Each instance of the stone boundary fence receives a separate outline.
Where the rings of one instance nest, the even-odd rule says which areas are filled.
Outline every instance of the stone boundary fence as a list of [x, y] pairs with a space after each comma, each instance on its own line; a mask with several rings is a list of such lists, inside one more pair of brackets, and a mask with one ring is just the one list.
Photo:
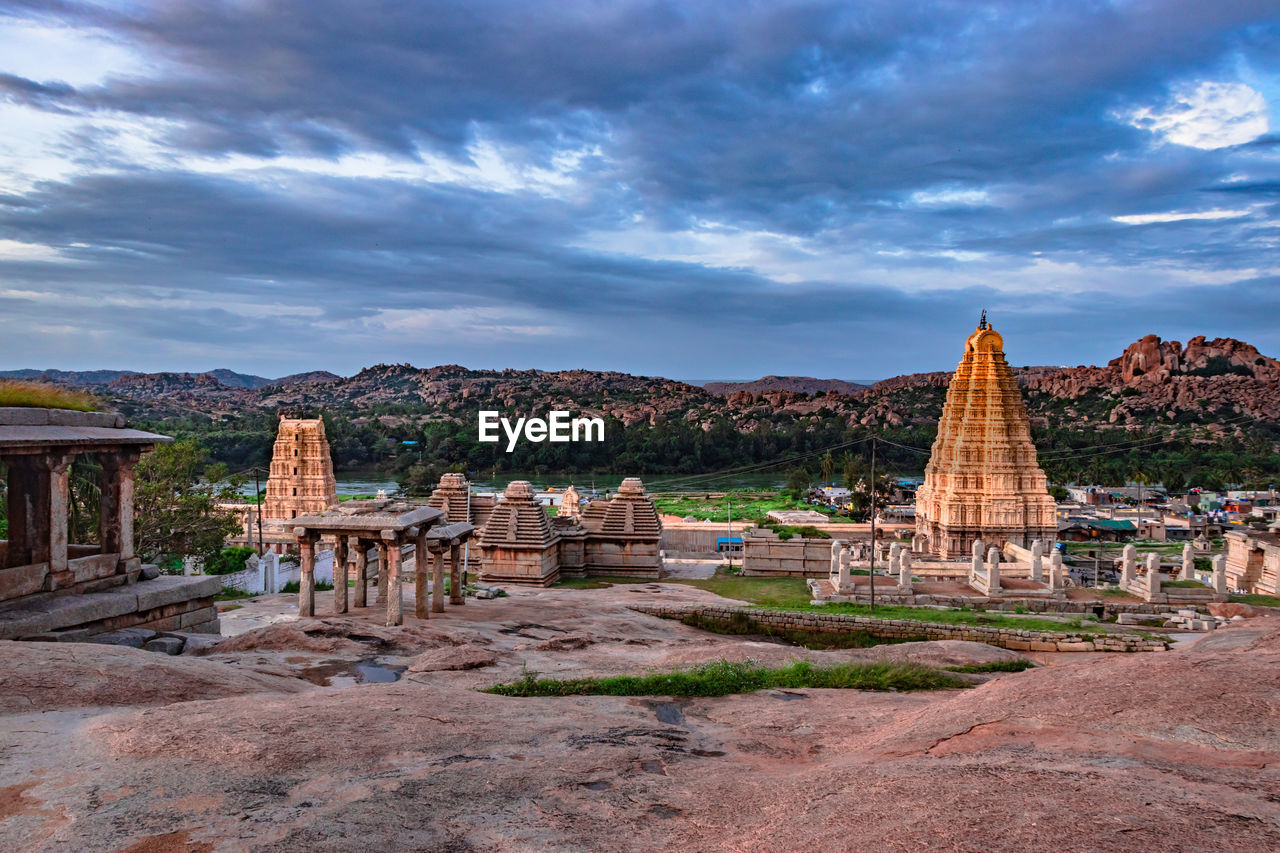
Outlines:
[[962, 640], [979, 642], [1016, 651], [1050, 651], [1073, 652], [1085, 651], [1128, 652], [1162, 651], [1166, 649], [1165, 641], [1138, 634], [1030, 631], [1013, 628], [947, 624], [903, 619], [884, 619], [862, 616], [799, 611], [773, 610], [734, 606], [655, 604], [629, 604], [631, 610], [668, 619], [679, 620], [691, 615], [728, 622], [735, 614], [741, 614], [763, 627], [781, 630], [802, 630], [833, 633], [866, 633], [877, 638], [907, 640]]

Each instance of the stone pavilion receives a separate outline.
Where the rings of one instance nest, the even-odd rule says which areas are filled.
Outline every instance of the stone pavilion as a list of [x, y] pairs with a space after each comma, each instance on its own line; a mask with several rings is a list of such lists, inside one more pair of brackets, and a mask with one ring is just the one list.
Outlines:
[[[0, 408], [0, 462], [5, 470], [9, 539], [0, 542], [0, 638], [73, 641], [123, 628], [219, 633], [214, 597], [222, 589], [218, 577], [191, 578], [160, 575], [155, 566], [144, 566], [134, 547], [134, 468], [142, 454], [170, 437], [126, 428], [120, 414], [36, 408]], [[69, 477], [74, 460], [94, 456], [100, 467], [100, 516], [96, 543], [72, 543], [68, 539]]]
[[1047, 489], [1047, 478], [1039, 466], [1021, 391], [1004, 356], [1002, 337], [987, 321], [985, 311], [977, 328], [967, 339], [963, 356], [951, 381], [923, 484], [916, 494], [917, 549], [946, 559], [968, 556], [976, 540], [998, 548], [1007, 543], [1028, 549], [1034, 541], [1053, 542], [1057, 537], [1056, 504]]

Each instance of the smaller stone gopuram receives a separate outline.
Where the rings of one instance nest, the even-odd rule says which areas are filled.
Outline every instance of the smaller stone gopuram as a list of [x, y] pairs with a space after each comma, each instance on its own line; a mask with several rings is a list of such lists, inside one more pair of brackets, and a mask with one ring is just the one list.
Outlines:
[[660, 551], [662, 524], [653, 501], [645, 494], [642, 480], [631, 477], [623, 480], [615, 496], [606, 501], [591, 501], [582, 509], [581, 526], [587, 531], [584, 560], [587, 573], [652, 578], [661, 577], [662, 562]]
[[301, 419], [281, 418], [273, 451], [264, 504], [264, 519], [290, 520], [301, 515], [319, 513], [333, 508], [337, 503], [336, 485], [330, 450], [322, 419]]
[[1056, 504], [1047, 489], [1047, 478], [1040, 469], [1021, 392], [1003, 352], [1003, 337], [987, 323], [985, 311], [977, 328], [967, 339], [963, 357], [950, 383], [923, 484], [917, 492], [916, 525], [926, 551], [945, 559], [968, 555], [976, 540], [998, 545], [1008, 542], [1027, 549], [1035, 539], [1050, 543], [1057, 539]]
[[531, 483], [525, 481], [512, 481], [505, 489], [503, 499], [495, 505], [481, 532], [479, 542], [483, 555], [482, 579], [486, 581], [551, 585], [559, 579], [561, 567], [559, 550], [560, 534], [553, 526], [544, 508], [536, 501]]
[[[626, 478], [613, 499], [592, 501], [582, 508], [580, 516], [558, 515], [552, 520], [527, 481], [514, 481], [508, 485], [502, 500], [493, 505], [477, 538], [482, 554], [482, 581], [550, 585], [560, 578], [598, 575], [661, 578], [662, 568], [660, 541], [662, 528], [658, 513], [639, 478]], [[446, 486], [444, 479], [432, 500], [444, 505]], [[458, 503], [456, 497], [447, 498], [450, 509]], [[459, 483], [451, 480], [447, 488], [456, 489]]]

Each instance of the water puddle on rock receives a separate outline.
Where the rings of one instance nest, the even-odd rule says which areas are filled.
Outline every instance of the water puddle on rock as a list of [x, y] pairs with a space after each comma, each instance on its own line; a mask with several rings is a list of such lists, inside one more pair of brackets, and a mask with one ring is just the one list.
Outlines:
[[361, 684], [378, 683], [391, 683], [399, 680], [406, 667], [381, 664], [370, 658], [357, 661], [330, 661], [306, 669], [301, 672], [301, 677], [319, 686], [334, 687], [347, 687]]
[[683, 725], [685, 718], [682, 712], [681, 705], [674, 702], [654, 702], [651, 706], [658, 720], [665, 724], [678, 726]]

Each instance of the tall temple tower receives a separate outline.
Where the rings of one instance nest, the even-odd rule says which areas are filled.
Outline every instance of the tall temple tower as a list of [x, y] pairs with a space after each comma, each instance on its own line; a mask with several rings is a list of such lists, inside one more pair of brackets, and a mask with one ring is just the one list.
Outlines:
[[301, 515], [322, 512], [337, 505], [336, 486], [329, 446], [322, 419], [299, 419], [281, 418], [267, 484], [264, 514], [265, 519], [291, 519]]
[[1047, 490], [1047, 478], [1039, 467], [1021, 392], [1003, 353], [1003, 337], [987, 323], [985, 311], [976, 330], [966, 341], [964, 355], [950, 384], [924, 482], [917, 494], [916, 517], [917, 534], [925, 538], [924, 550], [943, 558], [969, 555], [975, 538], [995, 547], [1006, 541], [1027, 548], [1038, 538], [1047, 544], [1057, 536], [1056, 505]]

